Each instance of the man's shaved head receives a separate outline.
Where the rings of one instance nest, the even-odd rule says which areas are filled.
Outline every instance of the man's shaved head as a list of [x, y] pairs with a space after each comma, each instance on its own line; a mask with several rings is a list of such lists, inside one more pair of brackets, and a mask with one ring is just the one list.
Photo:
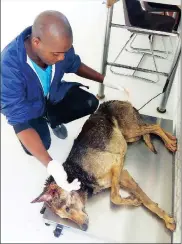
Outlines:
[[37, 16], [32, 26], [32, 31], [30, 39], [31, 41], [29, 52], [32, 57], [35, 61], [40, 63], [49, 65], [50, 64], [54, 64], [57, 62], [64, 60], [66, 53], [72, 48], [73, 40], [72, 30], [68, 20], [63, 14], [57, 11], [44, 11]]
[[70, 25], [66, 17], [61, 13], [57, 11], [44, 11], [37, 16], [33, 24], [32, 29], [32, 37], [39, 37], [40, 39], [51, 38], [62, 38], [60, 37], [72, 38], [72, 30]]

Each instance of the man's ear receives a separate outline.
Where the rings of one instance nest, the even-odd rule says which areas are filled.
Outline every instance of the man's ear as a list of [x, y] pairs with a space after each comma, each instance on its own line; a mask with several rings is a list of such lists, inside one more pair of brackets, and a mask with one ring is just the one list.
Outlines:
[[38, 47], [41, 41], [39, 37], [34, 37], [33, 36], [32, 41], [34, 47]]

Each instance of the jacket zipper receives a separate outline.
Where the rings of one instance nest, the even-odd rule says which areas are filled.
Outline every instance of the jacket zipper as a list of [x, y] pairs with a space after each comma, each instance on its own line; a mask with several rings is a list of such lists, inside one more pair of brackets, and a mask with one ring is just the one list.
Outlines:
[[42, 94], [44, 99], [44, 106], [45, 104], [45, 99], [43, 87], [40, 79], [39, 78], [39, 77], [36, 71], [31, 62], [29, 57], [28, 56], [27, 54], [27, 64], [29, 65], [36, 75], [39, 81], [40, 82], [38, 82], [40, 87], [41, 87]]
[[55, 73], [55, 65], [56, 64], [52, 65], [51, 75], [51, 79], [50, 84], [49, 91], [47, 95], [47, 99], [49, 99], [50, 95], [51, 87], [54, 77]]
[[[44, 100], [44, 106], [45, 104], [46, 96], [45, 98], [44, 93], [44, 92], [42, 84], [40, 79], [36, 71], [31, 62], [29, 57], [27, 55], [27, 64], [32, 68], [36, 75], [39, 81], [39, 85], [41, 86], [41, 89]], [[55, 73], [55, 63], [52, 67], [51, 80], [51, 82], [48, 94], [47, 95], [47, 100], [49, 98], [50, 92], [51, 87], [52, 83]]]

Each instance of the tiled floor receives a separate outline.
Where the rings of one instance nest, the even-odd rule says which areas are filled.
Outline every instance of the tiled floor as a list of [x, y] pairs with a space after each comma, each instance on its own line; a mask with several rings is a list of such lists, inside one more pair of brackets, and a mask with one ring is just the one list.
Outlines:
[[[64, 235], [58, 239], [54, 238], [52, 231], [52, 227], [46, 227], [43, 223], [40, 213], [41, 204], [29, 204], [41, 191], [47, 176], [46, 169], [34, 158], [25, 155], [11, 127], [6, 122], [4, 117], [2, 117], [1, 137], [2, 141], [1, 148], [1, 163], [2, 171], [1, 180], [2, 186], [1, 190], [2, 202], [1, 211], [2, 215], [1, 230], [3, 243], [8, 242], [26, 243], [37, 242], [43, 243], [70, 242], [93, 242], [98, 240], [79, 234], [72, 230], [64, 230]], [[52, 1], [44, 1], [40, 0], [36, 1], [25, 1], [7, 0], [2, 2], [2, 25], [1, 29], [2, 33], [1, 47], [3, 47], [21, 31], [29, 25], [31, 25], [34, 18], [38, 13], [46, 9], [54, 9], [63, 12], [69, 19], [73, 29], [74, 37], [74, 44], [76, 51], [80, 56], [83, 62], [99, 71], [101, 66], [101, 56], [103, 44], [104, 29], [106, 17], [106, 9], [102, 2], [94, 0], [86, 1], [82, 0]], [[164, 82], [162, 78], [158, 84], [151, 84], [138, 80], [114, 75], [108, 70], [107, 74], [115, 81], [119, 81], [129, 90], [132, 102], [135, 107], [139, 108], [152, 97], [161, 92]], [[78, 134], [84, 122], [88, 118], [82, 118], [67, 125], [69, 135], [68, 139], [63, 141], [59, 140], [52, 135], [52, 145], [49, 153], [55, 158], [59, 160], [64, 160], [67, 156], [72, 145], [74, 139]], [[166, 114], [159, 114], [156, 109], [160, 102], [161, 97], [159, 97], [147, 105], [141, 112], [148, 115], [172, 119], [176, 111], [176, 92], [178, 80], [178, 75], [177, 73], [169, 100]], [[130, 34], [123, 30], [113, 30], [111, 38], [111, 46], [109, 55], [109, 59], [112, 61]], [[65, 80], [80, 81], [90, 86], [90, 91], [97, 95], [98, 85], [96, 82], [87, 81], [72, 74], [65, 76]], [[106, 96], [105, 100], [114, 99], [126, 99], [125, 94], [108, 88], [105, 90]], [[123, 23], [122, 5], [117, 2], [114, 20], [114, 22]], [[122, 57], [122, 62], [130, 62], [137, 63], [137, 56], [132, 54], [124, 53]], [[169, 63], [158, 59], [158, 64], [165, 72], [168, 68]], [[140, 38], [140, 45], [147, 45], [147, 40], [144, 38]], [[151, 59], [144, 62], [151, 67]], [[160, 46], [160, 40], [157, 40], [157, 45]]]

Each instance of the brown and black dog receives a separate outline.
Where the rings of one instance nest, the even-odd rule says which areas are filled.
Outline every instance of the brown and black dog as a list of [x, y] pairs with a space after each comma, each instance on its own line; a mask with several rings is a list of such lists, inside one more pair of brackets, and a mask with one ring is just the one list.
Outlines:
[[[169, 230], [175, 231], [175, 220], [171, 217], [146, 195], [131, 176], [128, 171], [124, 169], [124, 160], [127, 149], [127, 142], [134, 142], [143, 138], [146, 144], [152, 152], [157, 153], [150, 139], [150, 134], [156, 134], [162, 139], [166, 148], [172, 152], [175, 152], [177, 148], [177, 141], [175, 137], [164, 130], [158, 124], [146, 124], [141, 118], [139, 113], [129, 102], [113, 100], [101, 104], [97, 111], [88, 118], [73, 145], [69, 155], [63, 165], [68, 175], [68, 181], [70, 182], [77, 177], [81, 183], [81, 189], [78, 191], [73, 191], [69, 193], [58, 187], [51, 176], [47, 181], [43, 193], [32, 202], [45, 202], [51, 209], [51, 210], [62, 218], [70, 219], [80, 226], [81, 229], [86, 230], [88, 226], [88, 216], [85, 211], [85, 207], [88, 196], [99, 192], [107, 188], [111, 188], [111, 202], [117, 205], [127, 205], [138, 206], [143, 205], [152, 212], [162, 219]], [[119, 193], [120, 188], [127, 190], [132, 196], [123, 199]]]

